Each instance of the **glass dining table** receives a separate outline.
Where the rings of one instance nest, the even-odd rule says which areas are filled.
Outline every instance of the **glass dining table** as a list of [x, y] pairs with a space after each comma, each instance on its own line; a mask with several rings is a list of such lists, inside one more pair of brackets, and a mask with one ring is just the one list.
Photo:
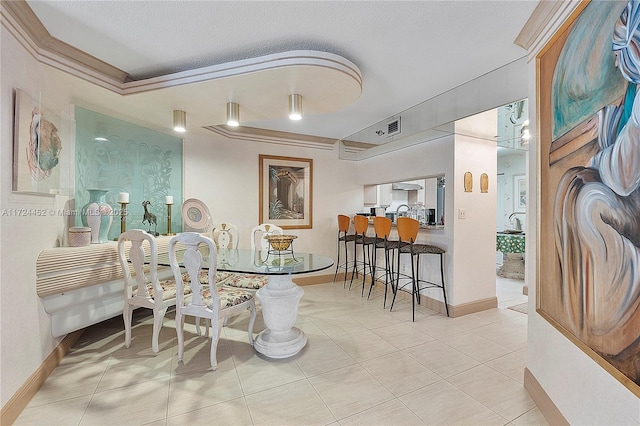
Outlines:
[[[297, 316], [299, 302], [305, 291], [292, 281], [292, 276], [320, 271], [330, 268], [334, 263], [332, 258], [316, 254], [308, 253], [265, 251], [240, 249], [220, 249], [217, 253], [217, 270], [237, 273], [258, 274], [268, 276], [267, 284], [256, 292], [256, 296], [261, 305], [264, 322], [267, 328], [260, 333], [255, 340], [254, 347], [256, 351], [268, 357], [277, 359], [290, 357], [298, 353], [307, 344], [307, 338], [303, 331], [294, 326]], [[169, 265], [169, 253], [158, 253], [158, 265]], [[203, 267], [209, 269], [209, 260], [208, 253], [203, 253], [204, 260]], [[177, 254], [178, 262], [181, 262], [180, 250]]]

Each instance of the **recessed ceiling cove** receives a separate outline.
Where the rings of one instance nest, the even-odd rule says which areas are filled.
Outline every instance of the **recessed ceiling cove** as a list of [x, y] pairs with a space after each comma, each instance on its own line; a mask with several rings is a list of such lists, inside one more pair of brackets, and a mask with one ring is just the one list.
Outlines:
[[309, 115], [338, 111], [354, 103], [362, 95], [362, 76], [357, 66], [341, 56], [325, 52], [296, 50], [274, 54], [142, 80], [123, 83], [122, 95], [134, 97], [147, 103], [162, 103], [172, 98], [176, 106], [182, 102], [189, 105], [191, 112], [206, 111], [210, 118], [204, 125], [217, 125], [225, 123], [226, 101], [240, 104], [241, 121], [246, 123], [288, 117], [288, 98], [290, 94], [301, 94], [304, 114]]
[[[187, 127], [193, 130], [226, 123], [226, 103], [231, 102], [239, 104], [241, 124], [288, 118], [288, 99], [291, 94], [301, 95], [303, 114], [307, 116], [338, 111], [354, 103], [362, 94], [362, 76], [358, 67], [346, 58], [332, 53], [314, 50], [291, 50], [143, 79], [132, 79], [127, 73], [51, 36], [25, 2], [2, 2], [2, 17], [11, 25], [4, 25], [39, 62], [80, 81], [70, 83], [69, 88], [78, 87], [71, 95], [74, 104], [91, 107], [100, 98], [100, 109], [118, 111], [120, 115], [137, 117], [141, 122], [151, 123], [160, 128], [168, 128], [171, 122], [165, 118], [175, 110], [186, 111]], [[100, 89], [108, 91], [110, 95], [100, 95]]]

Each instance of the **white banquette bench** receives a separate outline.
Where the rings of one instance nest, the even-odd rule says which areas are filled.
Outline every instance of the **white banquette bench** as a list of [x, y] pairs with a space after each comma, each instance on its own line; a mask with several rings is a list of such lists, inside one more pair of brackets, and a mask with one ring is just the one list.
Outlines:
[[[39, 254], [36, 264], [36, 292], [41, 299], [45, 310], [51, 316], [52, 326], [52, 336], [58, 337], [122, 314], [124, 299], [123, 276], [117, 255], [117, 241], [100, 244], [93, 244], [82, 247], [57, 247], [44, 250]], [[156, 239], [159, 253], [167, 253], [170, 236], [161, 236]], [[172, 273], [169, 267], [159, 267], [159, 278], [172, 277]]]

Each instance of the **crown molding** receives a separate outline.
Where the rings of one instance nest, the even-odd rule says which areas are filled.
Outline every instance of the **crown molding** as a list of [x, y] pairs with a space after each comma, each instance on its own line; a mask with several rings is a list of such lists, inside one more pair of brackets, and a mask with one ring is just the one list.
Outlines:
[[[362, 92], [362, 75], [357, 66], [345, 58], [335, 54], [318, 51], [301, 50], [289, 51], [221, 64], [139, 80], [134, 80], [125, 72], [51, 36], [25, 1], [21, 0], [3, 1], [0, 10], [3, 25], [39, 62], [98, 85], [121, 95], [131, 95], [185, 85], [246, 76], [260, 72], [300, 67], [311, 69], [323, 69], [336, 75], [349, 90], [347, 105], [359, 97]], [[346, 105], [339, 105], [338, 109]]]
[[13, 0], [11, 1], [2, 1], [0, 11], [2, 18], [2, 24], [27, 50], [38, 61], [90, 81], [117, 92], [119, 87], [129, 78], [127, 73], [78, 49], [51, 36], [32, 10], [24, 0]]
[[246, 126], [240, 126], [234, 129], [224, 125], [218, 125], [214, 126], [207, 126], [203, 128], [207, 130], [230, 139], [286, 145], [319, 149], [326, 150], [333, 150], [333, 146], [337, 141], [337, 139], [327, 138], [309, 135], [278, 131], [257, 128]]
[[525, 49], [529, 52], [528, 57], [530, 61], [543, 48], [545, 40], [549, 39], [563, 24], [571, 14], [576, 11], [584, 9], [589, 2], [588, 0], [573, 0], [567, 1], [547, 0], [543, 0], [538, 3], [531, 16], [522, 29], [514, 41], [515, 44]]
[[539, 36], [550, 21], [552, 17], [562, 5], [563, 1], [540, 1], [537, 5], [530, 17], [514, 41], [515, 44], [527, 50], [530, 48], [533, 43]]
[[357, 66], [341, 56], [326, 52], [305, 50], [293, 50], [252, 58], [160, 76], [142, 80], [127, 82], [123, 84], [124, 95], [134, 94], [169, 87], [202, 82], [246, 75], [263, 71], [276, 70], [291, 67], [313, 67], [322, 68], [337, 72], [350, 79], [358, 86], [360, 94], [362, 90], [362, 76]]

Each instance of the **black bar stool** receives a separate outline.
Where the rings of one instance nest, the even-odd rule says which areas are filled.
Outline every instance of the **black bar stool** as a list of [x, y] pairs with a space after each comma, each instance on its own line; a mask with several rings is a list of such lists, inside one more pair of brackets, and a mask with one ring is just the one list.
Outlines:
[[[371, 276], [371, 248], [376, 242], [376, 237], [369, 237], [366, 235], [368, 228], [368, 217], [360, 215], [355, 215], [353, 219], [356, 237], [355, 241], [354, 260], [351, 279], [349, 289], [351, 288], [354, 276], [358, 276], [360, 271], [362, 271], [362, 297], [364, 294], [364, 288], [367, 274]], [[361, 247], [362, 261], [357, 260], [358, 245]]]
[[[399, 244], [396, 276], [395, 291], [390, 310], [392, 310], [396, 297], [398, 291], [406, 291], [412, 293], [412, 320], [415, 321], [415, 302], [420, 303], [420, 290], [437, 287], [442, 289], [446, 313], [449, 316], [448, 306], [446, 296], [444, 273], [444, 256], [445, 250], [434, 245], [420, 244], [415, 244], [419, 228], [419, 221], [410, 218], [402, 217], [397, 219], [397, 227], [399, 238]], [[440, 256], [440, 266], [441, 284], [419, 279], [419, 267], [420, 254], [434, 254]], [[406, 254], [410, 255], [411, 265], [411, 276], [403, 276], [411, 280], [400, 287], [400, 258]], [[411, 283], [411, 291], [403, 289]]]
[[[344, 277], [343, 288], [346, 288], [346, 280], [349, 268], [353, 266], [353, 265], [349, 263], [349, 259], [348, 242], [355, 242], [356, 236], [355, 234], [348, 234], [350, 223], [350, 218], [345, 215], [338, 215], [338, 240], [337, 238], [338, 246], [338, 250], [336, 268], [333, 281], [335, 282], [339, 269], [344, 269]], [[340, 263], [341, 251], [344, 251], [344, 262]], [[355, 255], [355, 243], [354, 245], [354, 257]]]
[[[368, 299], [370, 296], [374, 285], [377, 280], [376, 275], [377, 269], [384, 272], [384, 278], [385, 292], [383, 306], [386, 309], [387, 291], [390, 284], [392, 287], [392, 292], [395, 293], [393, 285], [393, 265], [395, 257], [395, 251], [399, 246], [399, 241], [395, 240], [389, 240], [392, 227], [392, 221], [386, 217], [377, 216], [373, 218], [376, 237], [376, 241], [372, 248], [372, 260], [371, 285], [369, 290]], [[385, 261], [384, 268], [378, 268], [377, 261], [377, 252], [378, 248], [384, 250]]]

